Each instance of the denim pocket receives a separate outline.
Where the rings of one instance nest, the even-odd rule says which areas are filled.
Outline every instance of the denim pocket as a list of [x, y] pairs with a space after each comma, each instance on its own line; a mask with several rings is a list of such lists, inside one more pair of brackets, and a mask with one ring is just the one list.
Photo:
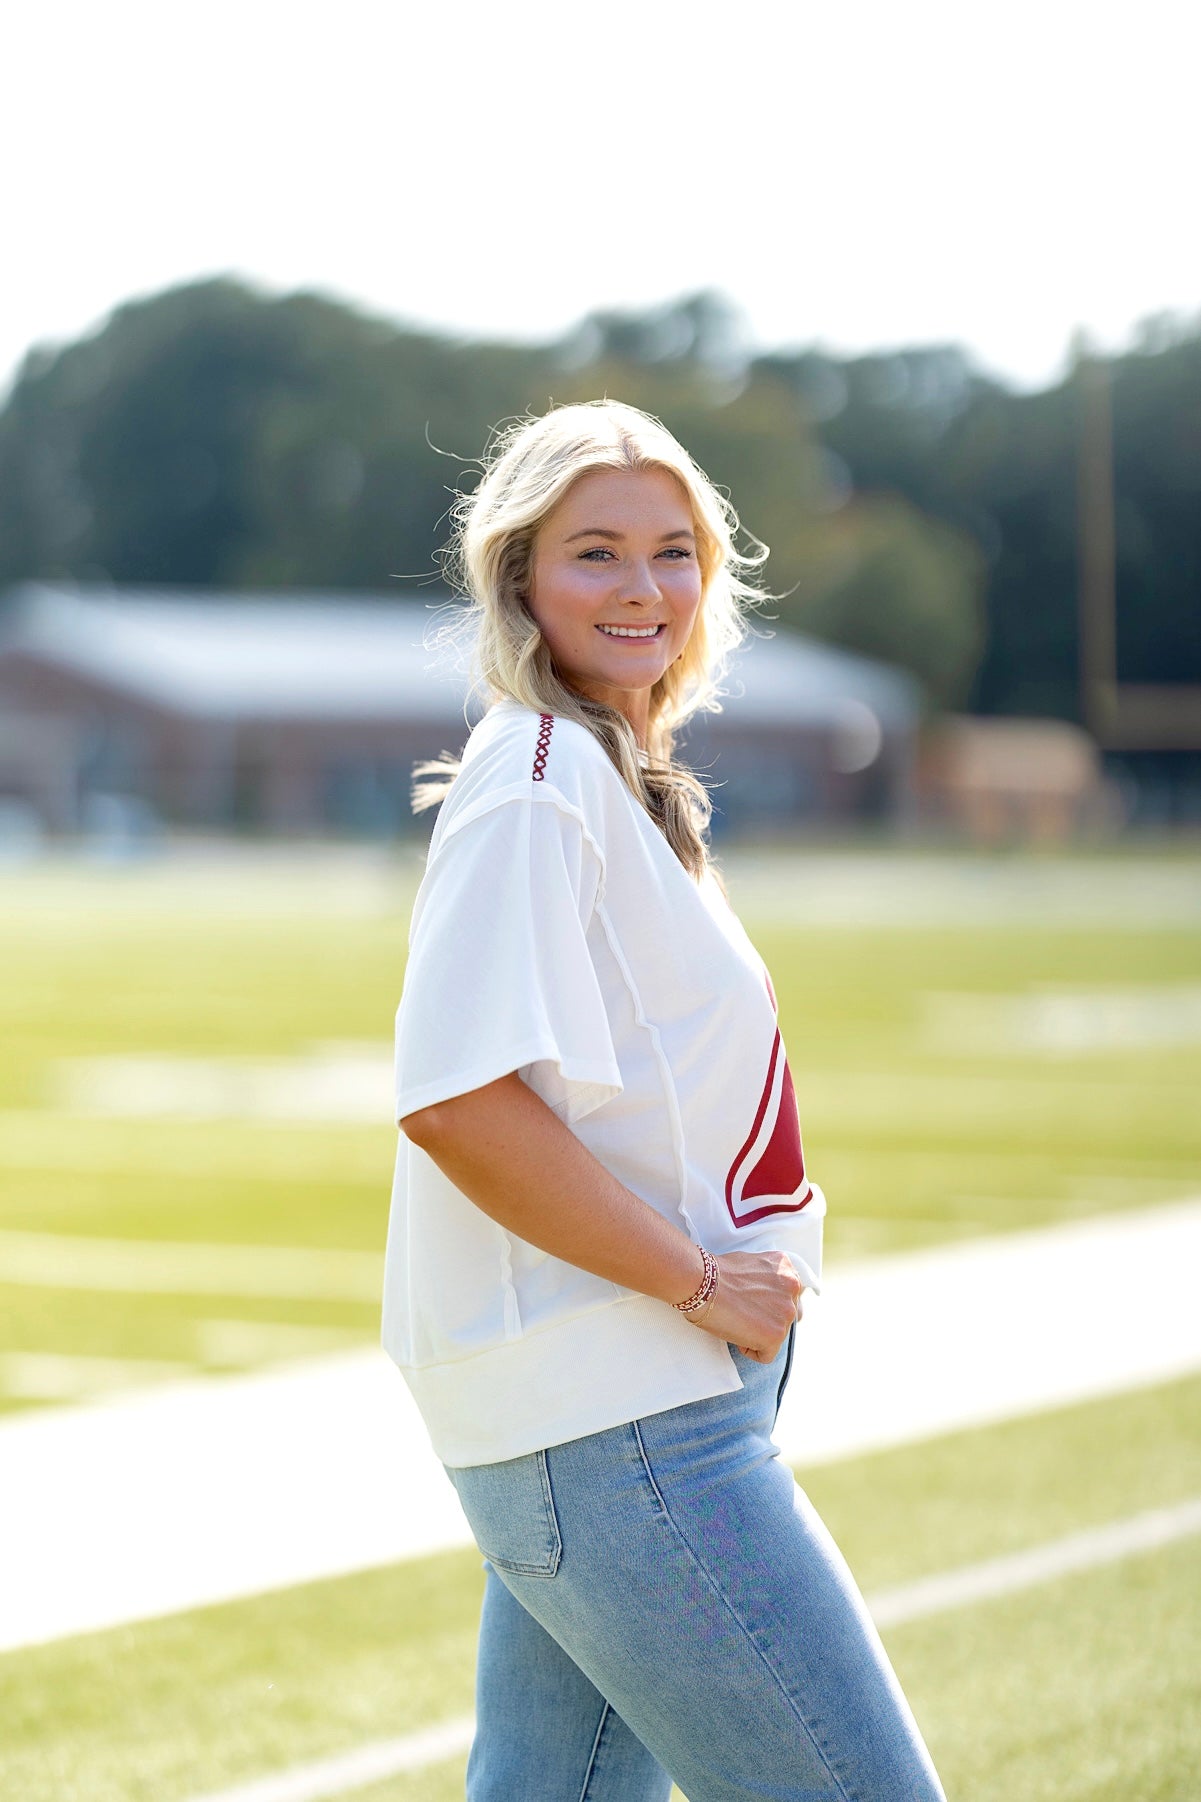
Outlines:
[[481, 1553], [498, 1569], [535, 1576], [554, 1576], [560, 1563], [562, 1546], [544, 1450], [500, 1463], [447, 1469]]

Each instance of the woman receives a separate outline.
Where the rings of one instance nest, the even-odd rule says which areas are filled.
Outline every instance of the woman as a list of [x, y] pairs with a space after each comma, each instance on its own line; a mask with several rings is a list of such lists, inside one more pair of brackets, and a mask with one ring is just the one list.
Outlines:
[[734, 513], [664, 427], [635, 409], [608, 401], [555, 409], [506, 433], [458, 514], [456, 544], [490, 706], [445, 791], [416, 908], [397, 1032], [398, 1163], [385, 1278], [384, 1343], [405, 1373], [488, 1564], [478, 1674], [478, 1725], [467, 1777], [471, 1802], [665, 1802], [674, 1779], [692, 1802], [758, 1798], [928, 1802], [943, 1792], [850, 1573], [770, 1441], [805, 1287], [818, 1288], [824, 1197], [806, 1176], [795, 1099], [769, 978], [708, 865], [705, 791], [671, 759], [674, 729], [713, 695], [752, 591], [732, 542]]

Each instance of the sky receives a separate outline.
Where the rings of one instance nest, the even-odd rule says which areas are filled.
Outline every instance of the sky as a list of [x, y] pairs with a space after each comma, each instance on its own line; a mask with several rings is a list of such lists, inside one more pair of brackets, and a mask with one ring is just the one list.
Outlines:
[[1054, 381], [1080, 328], [1101, 348], [1123, 349], [1138, 319], [1165, 311], [1201, 318], [1201, 259], [1195, 246], [1196, 61], [1201, 29], [1193, 0], [1040, 0], [890, 0], [609, 1], [601, 7], [527, 0], [335, 0], [207, 0], [203, 8], [144, 0], [18, 0], [5, 25], [7, 80], [0, 106], [6, 272], [0, 284], [0, 388], [34, 343], [65, 342], [97, 327], [120, 302], [212, 274], [238, 274], [271, 294], [313, 288], [385, 317], [473, 336], [539, 340], [561, 335], [593, 309], [650, 307], [702, 289], [719, 289], [740, 309], [750, 341], [763, 348], [817, 345], [836, 353], [955, 341], [986, 371], [1027, 389]]

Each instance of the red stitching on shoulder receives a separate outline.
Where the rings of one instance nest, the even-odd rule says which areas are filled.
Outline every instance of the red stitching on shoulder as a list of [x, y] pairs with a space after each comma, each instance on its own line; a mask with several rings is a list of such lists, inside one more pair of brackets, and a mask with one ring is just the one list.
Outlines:
[[554, 716], [545, 713], [540, 715], [540, 724], [531, 780], [540, 781], [545, 778], [545, 769], [554, 722]]

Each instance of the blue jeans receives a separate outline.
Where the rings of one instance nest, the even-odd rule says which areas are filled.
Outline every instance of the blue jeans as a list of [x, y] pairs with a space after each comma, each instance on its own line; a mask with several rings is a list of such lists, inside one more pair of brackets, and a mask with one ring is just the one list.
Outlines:
[[830, 1535], [778, 1456], [770, 1436], [793, 1353], [791, 1337], [773, 1364], [763, 1366], [733, 1350], [744, 1388], [503, 1463], [449, 1470], [488, 1568], [480, 1637], [476, 1737], [467, 1771], [469, 1802], [667, 1802], [672, 1779], [693, 1802], [945, 1802], [933, 1765], [857, 1588]]

